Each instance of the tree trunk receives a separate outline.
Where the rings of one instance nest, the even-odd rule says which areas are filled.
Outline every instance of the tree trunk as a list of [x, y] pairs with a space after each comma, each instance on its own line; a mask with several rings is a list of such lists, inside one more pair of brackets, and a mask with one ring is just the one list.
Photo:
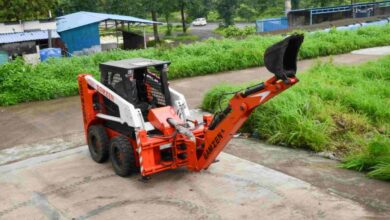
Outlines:
[[291, 11], [291, 0], [285, 0], [285, 15], [287, 16], [289, 11]]
[[181, 9], [180, 7], [181, 12], [181, 16], [182, 22], [183, 33], [186, 33], [187, 28], [186, 25], [184, 11], [184, 2], [181, 3]]
[[167, 36], [171, 36], [172, 34], [172, 24], [170, 24], [169, 17], [170, 19], [170, 15], [171, 14], [167, 13], [165, 14], [165, 18], [167, 26], [167, 30], [166, 34]]
[[[160, 40], [158, 32], [158, 28], [156, 23], [154, 23], [153, 26], [154, 37], [156, 42], [159, 42]], [[151, 15], [152, 13], [152, 20], [156, 22], [157, 20], [157, 15], [156, 11], [152, 10]]]

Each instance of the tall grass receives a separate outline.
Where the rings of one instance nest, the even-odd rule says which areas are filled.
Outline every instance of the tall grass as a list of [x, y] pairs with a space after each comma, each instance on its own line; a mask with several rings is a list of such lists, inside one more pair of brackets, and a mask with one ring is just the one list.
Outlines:
[[[10, 105], [27, 101], [52, 99], [57, 97], [77, 95], [77, 85], [76, 78], [79, 73], [91, 73], [98, 78], [98, 64], [106, 61], [137, 57], [167, 60], [172, 62], [170, 69], [169, 78], [172, 79], [210, 74], [222, 71], [246, 68], [263, 65], [263, 55], [267, 47], [280, 40], [283, 36], [252, 36], [242, 40], [228, 39], [217, 40], [213, 39], [188, 45], [183, 45], [173, 48], [153, 48], [144, 50], [104, 52], [89, 56], [74, 57], [66, 59], [54, 59], [32, 66], [25, 64], [19, 60], [0, 66], [0, 105]], [[332, 31], [328, 33], [321, 32], [308, 34], [299, 55], [301, 59], [344, 53], [357, 49], [390, 44], [390, 25], [377, 27], [366, 27], [353, 31]]]
[[360, 171], [367, 171], [369, 176], [380, 179], [386, 180], [390, 180], [390, 139], [382, 136], [378, 136], [369, 141], [367, 148], [366, 146], [363, 150], [357, 154], [352, 154], [347, 157], [344, 162], [343, 167]]
[[[299, 76], [301, 80], [297, 85], [264, 105], [257, 108], [243, 128], [244, 131], [254, 133], [262, 139], [274, 144], [281, 144], [293, 147], [305, 148], [317, 151], [332, 151], [345, 158], [345, 167], [365, 171], [370, 171], [369, 175], [377, 178], [390, 179], [390, 77], [390, 56], [377, 61], [358, 66], [337, 66], [330, 63], [318, 63], [306, 73]], [[235, 86], [221, 85], [208, 91], [203, 101], [203, 109], [214, 112], [219, 109], [218, 100], [222, 93], [242, 89], [248, 85]], [[225, 106], [229, 97], [226, 97], [222, 101]]]

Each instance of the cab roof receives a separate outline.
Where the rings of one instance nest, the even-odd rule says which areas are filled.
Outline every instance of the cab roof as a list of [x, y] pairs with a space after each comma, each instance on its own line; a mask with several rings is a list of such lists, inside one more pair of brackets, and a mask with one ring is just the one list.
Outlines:
[[161, 67], [165, 64], [169, 65], [171, 63], [168, 61], [154, 60], [150, 59], [140, 58], [134, 58], [130, 59], [127, 59], [115, 61], [111, 61], [107, 62], [101, 64], [101, 67], [111, 68], [110, 67], [116, 68], [127, 69], [127, 70], [144, 68], [149, 67]]

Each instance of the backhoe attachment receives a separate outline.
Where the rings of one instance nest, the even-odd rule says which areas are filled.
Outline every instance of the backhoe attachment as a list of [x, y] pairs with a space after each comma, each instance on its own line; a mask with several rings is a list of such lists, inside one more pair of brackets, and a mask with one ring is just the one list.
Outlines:
[[243, 91], [236, 93], [229, 102], [228, 106], [224, 110], [217, 114], [211, 120], [211, 116], [204, 116], [205, 127], [204, 136], [204, 142], [200, 148], [195, 149], [196, 144], [194, 143], [192, 149], [189, 153], [189, 159], [188, 168], [192, 170], [198, 171], [203, 169], [207, 169], [248, 118], [255, 108], [271, 99], [292, 86], [298, 82], [298, 79], [295, 77], [297, 69], [297, 58], [299, 50], [304, 38], [304, 35], [292, 35], [268, 48], [264, 56], [265, 65], [267, 69], [275, 75], [275, 76], [263, 83], [250, 87]]

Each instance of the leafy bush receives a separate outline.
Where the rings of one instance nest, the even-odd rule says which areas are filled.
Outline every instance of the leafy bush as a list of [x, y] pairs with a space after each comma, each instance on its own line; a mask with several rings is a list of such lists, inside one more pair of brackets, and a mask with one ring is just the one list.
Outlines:
[[[264, 105], [257, 108], [243, 127], [243, 131], [254, 133], [262, 139], [274, 144], [279, 144], [310, 149], [316, 151], [332, 151], [342, 157], [347, 156], [345, 167], [353, 169], [371, 171], [369, 175], [377, 178], [390, 179], [390, 92], [390, 56], [379, 61], [371, 62], [357, 67], [338, 66], [328, 63], [323, 64], [319, 63], [306, 73], [299, 76], [300, 83]], [[221, 85], [212, 89], [206, 94], [202, 105], [205, 110], [214, 112], [219, 109], [218, 99], [223, 93], [235, 91], [246, 88], [248, 84], [239, 86]], [[222, 98], [222, 104], [226, 105], [229, 97]]]
[[246, 37], [250, 35], [252, 35], [256, 33], [256, 29], [254, 27], [248, 26], [247, 26], [243, 28], [239, 28], [235, 26], [229, 26], [226, 28], [224, 28], [218, 32], [221, 33], [222, 33], [224, 37], [231, 38], [241, 38]]
[[219, 15], [218, 12], [217, 12], [213, 10], [209, 12], [207, 16], [207, 21], [210, 22], [214, 22], [218, 20], [219, 19]]
[[[89, 56], [83, 56], [64, 59], [52, 59], [34, 66], [24, 64], [20, 59], [0, 66], [0, 105], [10, 105], [26, 101], [50, 99], [63, 96], [77, 95], [77, 74], [82, 73], [91, 73], [98, 78], [98, 65], [103, 62], [137, 57], [142, 57], [155, 59], [168, 60], [172, 62], [170, 69], [169, 78], [172, 79], [202, 75], [237, 69], [259, 66], [263, 66], [263, 55], [267, 47], [282, 39], [282, 36], [250, 36], [243, 40], [229, 39], [217, 40], [213, 39], [188, 45], [183, 45], [173, 48], [168, 47], [152, 48], [144, 50], [126, 51], [119, 50], [99, 53]], [[301, 59], [349, 52], [356, 49], [390, 44], [390, 25], [379, 27], [364, 27], [355, 31], [332, 31], [328, 33], [308, 33], [300, 53]]]

